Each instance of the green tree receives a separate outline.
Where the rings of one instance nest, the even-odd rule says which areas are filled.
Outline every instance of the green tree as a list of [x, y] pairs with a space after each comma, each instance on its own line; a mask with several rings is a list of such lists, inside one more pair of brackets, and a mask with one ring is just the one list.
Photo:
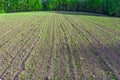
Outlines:
[[101, 13], [115, 16], [119, 16], [120, 14], [120, 0], [0, 0], [0, 13], [9, 12], [27, 11], [35, 11], [46, 10], [65, 11], [84, 11], [97, 13]]

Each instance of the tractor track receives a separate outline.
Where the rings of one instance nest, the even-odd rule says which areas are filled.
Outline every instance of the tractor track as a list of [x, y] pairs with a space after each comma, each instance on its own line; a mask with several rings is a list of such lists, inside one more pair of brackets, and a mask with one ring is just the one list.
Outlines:
[[[46, 49], [48, 42], [49, 44], [50, 36], [50, 25], [47, 30], [46, 37], [45, 38], [45, 42], [43, 48], [41, 49], [42, 53], [39, 57], [39, 59], [37, 65], [37, 69], [35, 71], [35, 75], [34, 80], [38, 80], [38, 79], [40, 75], [41, 79], [45, 79], [46, 77], [44, 75], [44, 71], [41, 69], [45, 68], [45, 65], [43, 59], [44, 61], [44, 57], [45, 59], [47, 55], [47, 47]], [[43, 65], [43, 66], [42, 67], [42, 65]]]
[[[12, 66], [14, 66], [14, 64], [16, 62], [17, 57], [19, 57], [19, 54], [23, 55], [21, 53], [22, 50], [22, 52], [25, 51], [26, 48], [27, 48], [27, 46], [31, 46], [29, 45], [28, 41], [30, 41], [30, 38], [34, 36], [32, 36], [35, 33], [37, 27], [34, 27], [34, 29], [31, 31], [31, 34], [30, 37], [28, 38], [29, 39], [24, 42], [24, 45], [21, 46], [20, 50], [19, 50], [16, 52], [16, 56], [12, 59], [10, 63], [12, 64], [9, 66], [4, 71], [1, 75], [4, 80], [4, 77], [6, 75], [8, 74], [8, 70], [11, 69]], [[17, 54], [18, 52], [19, 54]], [[32, 32], [32, 31], [34, 31]], [[26, 46], [26, 47], [25, 47]], [[4, 76], [3, 76], [4, 75]]]
[[49, 80], [52, 79], [52, 73], [53, 61], [54, 50], [55, 42], [55, 28], [54, 17], [51, 23], [53, 27], [51, 28], [53, 28], [52, 35], [52, 44], [50, 54], [48, 61], [48, 63], [46, 71], [47, 73], [46, 74]]
[[[98, 52], [99, 54], [107, 65], [116, 77], [118, 80], [119, 78], [119, 74], [117, 73], [116, 72], [112, 66], [108, 61], [109, 60], [105, 60], [107, 59], [103, 56], [103, 51], [107, 51], [105, 49], [105, 47], [108, 48], [106, 45], [101, 44], [97, 38], [93, 35], [92, 36], [91, 32], [87, 31], [87, 30], [80, 26], [87, 34], [88, 35], [92, 38], [95, 39], [96, 42], [100, 45], [102, 50], [101, 50], [95, 46], [93, 45]], [[71, 24], [72, 23], [74, 22], [73, 26], [74, 25], [75, 25], [79, 26], [76, 21], [73, 20], [69, 18], [69, 20], [72, 20]], [[114, 57], [114, 56], [113, 55], [113, 57]], [[116, 62], [116, 61], [115, 60], [115, 62]], [[119, 67], [118, 66], [118, 68], [119, 68]]]
[[[64, 38], [66, 43], [65, 44], [67, 48], [68, 53], [67, 51], [68, 58], [68, 62], [70, 71], [70, 79], [75, 80], [75, 76], [73, 66], [72, 59], [72, 55], [69, 44], [68, 39], [66, 35], [65, 28], [64, 30], [63, 25], [65, 27], [64, 23], [61, 23], [61, 28], [64, 34]], [[62, 22], [62, 21], [61, 20], [61, 22]]]
[[[75, 26], [71, 26], [73, 28], [71, 29], [73, 33], [76, 36], [76, 38], [78, 41], [77, 41], [79, 44], [80, 45], [80, 50], [77, 51], [78, 52], [80, 51], [81, 54], [78, 54], [82, 56], [82, 55], [87, 58], [86, 59], [90, 64], [95, 65], [97, 64], [99, 68], [100, 64], [97, 63], [100, 63], [98, 61], [96, 62], [96, 61], [94, 61], [93, 60], [91, 61], [91, 58], [92, 56], [90, 57], [90, 55], [88, 55], [89, 54], [87, 51], [88, 51], [87, 49], [84, 45], [80, 40], [79, 38], [81, 37], [84, 40], [83, 37], [86, 37], [86, 39], [91, 45], [93, 45], [89, 40], [89, 39], [87, 39], [86, 35], [83, 34], [81, 31], [79, 33], [76, 28], [74, 28]], [[84, 76], [84, 80], [87, 80], [87, 77], [85, 73], [85, 70], [81, 67]], [[95, 72], [92, 70], [93, 73], [95, 75], [95, 80], [98, 80], [99, 78], [96, 77], [97, 75], [95, 74]], [[78, 60], [81, 61], [80, 56], [77, 56], [75, 58], [77, 57], [76, 62]], [[95, 50], [94, 47], [91, 46], [90, 48], [90, 51], [94, 50], [93, 51]], [[68, 24], [70, 28], [70, 25], [69, 24], [72, 24], [66, 19], [68, 21]], [[108, 76], [107, 79], [110, 79]], [[82, 53], [86, 53], [86, 54], [82, 54]], [[81, 70], [78, 71], [81, 72]], [[97, 57], [97, 56], [94, 56]], [[78, 35], [78, 34], [80, 34]], [[80, 36], [79, 35], [80, 35]], [[82, 64], [83, 64], [83, 63]]]

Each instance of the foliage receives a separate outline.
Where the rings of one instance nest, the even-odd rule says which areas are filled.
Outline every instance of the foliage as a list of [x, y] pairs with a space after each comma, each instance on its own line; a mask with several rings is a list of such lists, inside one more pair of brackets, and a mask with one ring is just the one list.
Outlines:
[[7, 12], [11, 12], [26, 11], [36, 11], [45, 10], [64, 11], [84, 11], [97, 13], [106, 14], [114, 16], [119, 16], [120, 14], [119, 7], [120, 9], [120, 0], [0, 0], [0, 13]]

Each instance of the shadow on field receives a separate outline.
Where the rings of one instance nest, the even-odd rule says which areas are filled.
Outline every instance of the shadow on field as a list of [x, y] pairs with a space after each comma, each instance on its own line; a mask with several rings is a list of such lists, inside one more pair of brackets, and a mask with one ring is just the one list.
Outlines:
[[65, 11], [55, 11], [51, 13], [65, 14], [66, 15], [83, 15], [90, 16], [103, 17], [115, 18], [119, 18], [120, 17], [116, 17], [107, 15], [94, 13], [84, 12], [77, 12]]

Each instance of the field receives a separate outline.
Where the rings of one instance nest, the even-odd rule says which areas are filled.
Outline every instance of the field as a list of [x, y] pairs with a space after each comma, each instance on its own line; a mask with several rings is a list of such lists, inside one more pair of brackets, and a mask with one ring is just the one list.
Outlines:
[[102, 15], [99, 15], [86, 13], [52, 12], [26, 12], [22, 13], [14, 13], [0, 14], [0, 79], [5, 80], [120, 80], [120, 18], [110, 17]]

